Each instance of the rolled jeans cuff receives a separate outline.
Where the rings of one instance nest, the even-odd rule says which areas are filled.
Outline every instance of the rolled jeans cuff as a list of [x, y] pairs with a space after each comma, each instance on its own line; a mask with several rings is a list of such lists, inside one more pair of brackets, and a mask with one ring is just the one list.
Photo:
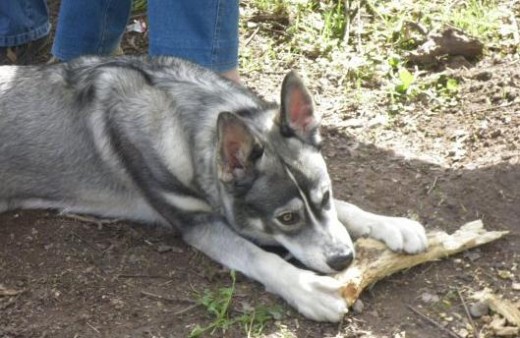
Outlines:
[[51, 24], [48, 22], [45, 23], [28, 31], [14, 35], [4, 36], [0, 36], [0, 47], [12, 47], [21, 45], [29, 43], [29, 42], [37, 40], [49, 34], [51, 29]]

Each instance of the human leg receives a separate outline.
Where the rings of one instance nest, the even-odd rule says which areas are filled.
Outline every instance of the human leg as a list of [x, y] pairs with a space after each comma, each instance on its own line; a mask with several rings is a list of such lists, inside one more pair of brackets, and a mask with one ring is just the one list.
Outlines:
[[238, 62], [238, 27], [239, 7], [238, 0], [209, 0], [187, 1], [150, 0], [148, 4], [150, 55], [171, 55], [186, 59], [216, 71], [238, 79], [238, 74], [236, 70]]
[[91, 0], [87, 1], [61, 0], [59, 17], [56, 34], [52, 50], [52, 54], [58, 59], [62, 61], [66, 61], [79, 56], [91, 54], [107, 55], [111, 54], [115, 51], [119, 44], [129, 18], [131, 7], [131, 0]]
[[45, 0], [2, 0], [0, 3], [0, 64], [16, 63], [23, 64], [29, 61], [31, 57], [38, 53], [46, 44], [46, 38], [50, 31], [50, 24], [48, 18], [48, 9]]

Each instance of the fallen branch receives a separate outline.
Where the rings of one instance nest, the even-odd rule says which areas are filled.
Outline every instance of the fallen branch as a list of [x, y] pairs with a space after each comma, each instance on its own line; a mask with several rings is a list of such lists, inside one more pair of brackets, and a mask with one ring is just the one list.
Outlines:
[[428, 251], [415, 255], [409, 255], [392, 252], [382, 242], [367, 238], [362, 238], [356, 241], [356, 247], [357, 257], [351, 266], [335, 277], [344, 283], [343, 295], [350, 307], [355, 303], [363, 289], [384, 278], [399, 271], [404, 270], [425, 262], [437, 260], [495, 240], [505, 235], [509, 231], [486, 231], [481, 221], [477, 220], [464, 225], [458, 230], [450, 235], [444, 232], [433, 232], [428, 234], [429, 246]]

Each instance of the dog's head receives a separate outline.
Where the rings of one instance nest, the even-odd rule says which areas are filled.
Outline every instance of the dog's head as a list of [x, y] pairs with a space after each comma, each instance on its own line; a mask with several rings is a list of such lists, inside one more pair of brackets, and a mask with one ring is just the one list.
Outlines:
[[285, 78], [282, 85], [281, 102], [280, 108], [220, 114], [218, 120], [218, 149], [217, 162], [222, 189], [222, 198], [227, 218], [237, 232], [260, 243], [282, 245], [295, 257], [312, 269], [328, 273], [344, 269], [353, 259], [354, 251], [351, 239], [346, 229], [338, 220], [333, 199], [331, 183], [324, 160], [320, 152], [319, 116], [315, 112], [311, 96], [297, 75], [292, 71]]

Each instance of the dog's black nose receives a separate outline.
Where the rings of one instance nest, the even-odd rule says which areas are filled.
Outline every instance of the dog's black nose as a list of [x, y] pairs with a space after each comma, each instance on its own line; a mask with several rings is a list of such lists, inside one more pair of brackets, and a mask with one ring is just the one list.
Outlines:
[[348, 251], [348, 252], [333, 256], [331, 258], [327, 259], [327, 264], [333, 269], [337, 271], [339, 271], [343, 270], [349, 266], [352, 262], [354, 257], [352, 251]]

